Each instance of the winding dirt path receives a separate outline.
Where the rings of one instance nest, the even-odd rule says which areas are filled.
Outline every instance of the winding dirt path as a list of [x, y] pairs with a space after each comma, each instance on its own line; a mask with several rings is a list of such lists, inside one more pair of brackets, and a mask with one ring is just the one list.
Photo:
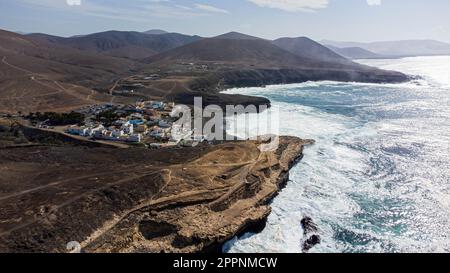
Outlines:
[[45, 185], [40, 186], [33, 188], [25, 190], [11, 194], [2, 196], [0, 196], [0, 201], [2, 201], [10, 198], [17, 197], [34, 192], [46, 189], [55, 186], [82, 179], [87, 179], [103, 175], [111, 175], [124, 173], [123, 171], [113, 172], [109, 171], [107, 172], [102, 172], [89, 175], [82, 176], [71, 178], [58, 180]]
[[[23, 68], [16, 66], [6, 61], [7, 57], [3, 55], [1, 62], [6, 65], [14, 69], [24, 72], [30, 76], [30, 80], [42, 86], [57, 91], [49, 93], [37, 95], [33, 95], [27, 96], [33, 98], [49, 96], [64, 93], [82, 100], [86, 100], [90, 102], [95, 102], [95, 100], [92, 100], [92, 96], [95, 94], [95, 90], [91, 90], [91, 94], [86, 97], [79, 96], [75, 90], [70, 90], [63, 86], [59, 81], [51, 80], [39, 74]], [[52, 83], [56, 86], [52, 86], [37, 79], [37, 77], [42, 77], [49, 81], [54, 82]], [[13, 100], [22, 98], [23, 96], [19, 97], [1, 98], [0, 100]]]
[[[24, 223], [13, 228], [0, 233], [0, 237], [4, 236], [13, 232], [29, 226], [34, 224], [45, 219], [49, 216], [53, 214], [58, 210], [75, 202], [83, 198], [84, 196], [107, 189], [111, 187], [134, 180], [150, 175], [158, 173], [165, 170], [164, 169], [153, 172], [147, 173], [140, 175], [134, 175], [131, 177], [119, 180], [115, 182], [107, 184], [105, 186], [91, 190], [70, 199], [54, 207], [40, 218], [30, 221]], [[171, 171], [167, 169], [170, 173], [169, 172], [169, 177], [171, 177]], [[164, 187], [168, 185], [166, 184]]]
[[126, 211], [119, 216], [117, 216], [113, 219], [104, 224], [104, 226], [100, 228], [88, 237], [85, 241], [81, 242], [82, 249], [84, 248], [97, 239], [112, 229], [124, 219], [134, 212], [135, 212], [151, 205], [152, 205], [155, 196], [158, 196], [170, 183], [172, 179], [172, 171], [169, 169], [163, 169], [157, 172], [167, 172], [167, 177], [168, 178], [164, 179], [165, 184], [161, 187], [159, 191], [152, 196], [149, 200], [131, 209]]
[[37, 75], [37, 74], [33, 72], [19, 67], [11, 64], [6, 61], [7, 56], [3, 56], [2, 60], [2, 64], [3, 63], [8, 66], [15, 69], [26, 73], [32, 75]]

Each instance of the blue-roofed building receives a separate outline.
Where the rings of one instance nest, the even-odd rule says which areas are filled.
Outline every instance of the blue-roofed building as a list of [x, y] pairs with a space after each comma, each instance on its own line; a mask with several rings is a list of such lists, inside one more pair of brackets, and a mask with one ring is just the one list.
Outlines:
[[129, 123], [133, 125], [140, 125], [144, 124], [144, 121], [142, 120], [130, 120]]

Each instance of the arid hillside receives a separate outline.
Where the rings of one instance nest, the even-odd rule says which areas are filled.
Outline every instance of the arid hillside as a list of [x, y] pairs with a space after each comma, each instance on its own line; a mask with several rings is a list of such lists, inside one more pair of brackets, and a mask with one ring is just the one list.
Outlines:
[[[155, 81], [149, 84], [147, 89], [141, 90], [143, 94], [156, 96], [159, 92], [155, 87], [168, 81], [169, 76], [173, 81], [180, 81], [184, 83], [172, 89], [164, 97], [191, 105], [194, 96], [203, 96], [206, 101], [220, 104], [239, 101], [244, 104], [254, 100], [250, 100], [243, 98], [234, 100], [217, 93], [222, 90], [234, 87], [252, 87], [273, 84], [300, 83], [298, 82], [328, 80], [350, 82], [369, 82], [373, 83], [396, 82], [402, 82], [408, 80], [407, 76], [399, 72], [382, 70], [353, 62], [337, 54], [325, 47], [307, 38], [281, 39], [274, 42], [239, 33], [233, 32], [215, 37], [201, 40], [164, 52], [146, 59], [147, 65], [141, 69], [150, 73], [159, 73], [165, 76], [165, 79]], [[259, 101], [260, 104], [267, 104], [270, 102]]]
[[0, 179], [0, 252], [67, 252], [67, 242], [78, 241], [86, 252], [184, 252], [217, 251], [224, 242], [245, 231], [261, 228], [271, 210], [268, 204], [288, 180], [288, 171], [302, 156], [303, 146], [313, 142], [291, 137], [281, 137], [279, 149], [272, 152], [261, 152], [258, 148], [260, 142], [229, 142], [217, 145], [201, 145], [194, 148], [150, 150], [139, 148], [120, 149], [80, 142], [62, 142], [50, 134], [45, 138], [35, 138], [36, 130], [30, 131], [0, 123], [0, 142], [6, 144], [0, 151], [0, 165], [2, 172]]
[[220, 91], [232, 87], [247, 87], [321, 80], [374, 82], [405, 82], [409, 77], [401, 73], [382, 70], [357, 64], [338, 55], [330, 50], [307, 38], [283, 39], [274, 42], [235, 32], [228, 33], [214, 38], [202, 39], [197, 36], [190, 36], [173, 33], [151, 35], [146, 33], [112, 31], [77, 37], [65, 38], [41, 34], [23, 35], [0, 30], [0, 112], [70, 111], [81, 106], [103, 103], [131, 103], [143, 99], [151, 99], [188, 104], [192, 104], [194, 97], [203, 96], [204, 102], [221, 105], [234, 104], [271, 104], [267, 99], [253, 97], [221, 94]]
[[93, 52], [111, 56], [134, 59], [136, 60], [143, 59], [174, 48], [202, 39], [200, 36], [192, 36], [175, 33], [150, 34], [138, 32], [126, 31], [108, 31], [82, 36], [65, 38], [42, 34], [31, 34], [26, 36], [36, 40], [43, 41], [47, 41], [55, 44]]
[[272, 42], [279, 47], [296, 55], [304, 58], [320, 60], [326, 62], [347, 65], [357, 65], [354, 63], [342, 56], [336, 53], [316, 42], [306, 37], [299, 37], [297, 38], [281, 38]]
[[237, 39], [210, 38], [201, 40], [149, 58], [149, 62], [218, 62], [231, 64], [252, 66], [286, 66], [300, 64], [303, 60], [299, 57], [285, 51], [265, 40]]
[[133, 68], [133, 63], [124, 59], [110, 57], [44, 42], [37, 42], [25, 36], [0, 30], [0, 106], [1, 112], [13, 112], [20, 111], [24, 112], [71, 109], [84, 105], [110, 101], [112, 98], [105, 92], [97, 92], [102, 89], [107, 90], [119, 75], [128, 73]]

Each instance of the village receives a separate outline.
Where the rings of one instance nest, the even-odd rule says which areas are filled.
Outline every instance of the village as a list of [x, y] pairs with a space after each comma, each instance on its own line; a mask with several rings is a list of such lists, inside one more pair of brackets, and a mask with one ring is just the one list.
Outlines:
[[[174, 103], [167, 103], [159, 101], [140, 101], [133, 105], [123, 105], [107, 104], [87, 106], [76, 110], [74, 112], [84, 115], [85, 119], [82, 125], [69, 125], [63, 128], [65, 133], [72, 135], [94, 140], [121, 142], [131, 144], [142, 144], [150, 148], [175, 147], [175, 146], [182, 147], [190, 146], [205, 141], [206, 137], [193, 137], [193, 131], [183, 131], [174, 123], [180, 118], [174, 114]], [[172, 134], [176, 130], [176, 135]]]

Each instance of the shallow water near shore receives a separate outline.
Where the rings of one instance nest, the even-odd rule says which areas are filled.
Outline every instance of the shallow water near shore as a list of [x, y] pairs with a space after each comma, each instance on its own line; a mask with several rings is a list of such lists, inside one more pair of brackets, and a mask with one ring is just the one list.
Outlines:
[[316, 139], [316, 144], [305, 149], [305, 157], [291, 172], [291, 180], [272, 204], [273, 211], [264, 230], [258, 234], [248, 234], [227, 244], [224, 251], [233, 252], [301, 252], [302, 231], [300, 221], [305, 216], [311, 217], [319, 227], [322, 243], [314, 248], [310, 252], [450, 252], [450, 57], [420, 57], [390, 60], [360, 60], [365, 64], [421, 76], [421, 80], [400, 84], [375, 84], [320, 82], [227, 90], [226, 93], [265, 96], [280, 110], [280, 134]]

